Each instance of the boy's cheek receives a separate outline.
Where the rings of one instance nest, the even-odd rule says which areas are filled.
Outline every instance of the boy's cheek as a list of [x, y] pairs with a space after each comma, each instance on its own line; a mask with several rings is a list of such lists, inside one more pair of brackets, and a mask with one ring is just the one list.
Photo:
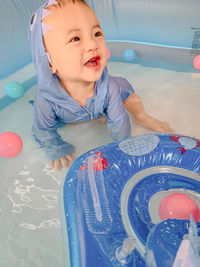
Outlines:
[[103, 54], [102, 52], [103, 57], [107, 63], [108, 55], [108, 50], [106, 44], [103, 48]]

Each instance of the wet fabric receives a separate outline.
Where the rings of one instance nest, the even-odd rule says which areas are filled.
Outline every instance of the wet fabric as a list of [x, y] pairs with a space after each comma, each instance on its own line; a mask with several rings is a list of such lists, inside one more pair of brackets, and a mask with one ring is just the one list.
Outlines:
[[57, 75], [52, 74], [47, 56], [45, 50], [42, 38], [41, 19], [43, 8], [47, 5], [45, 4], [38, 9], [31, 19], [30, 25], [29, 38], [33, 60], [37, 71], [38, 84], [33, 109], [33, 116], [34, 120], [33, 131], [33, 136], [40, 146], [45, 152], [49, 161], [57, 159], [67, 155], [74, 151], [74, 147], [70, 144], [64, 141], [58, 133], [57, 128], [60, 121], [65, 124], [74, 123], [96, 119], [105, 114], [107, 127], [111, 132], [112, 140], [118, 140], [130, 137], [131, 131], [130, 121], [122, 102], [134, 91], [130, 84], [126, 79], [119, 77], [113, 77], [108, 74], [107, 67], [105, 68], [101, 77], [95, 84], [95, 91], [93, 97], [87, 99], [85, 108], [82, 106], [71, 97], [60, 85]]

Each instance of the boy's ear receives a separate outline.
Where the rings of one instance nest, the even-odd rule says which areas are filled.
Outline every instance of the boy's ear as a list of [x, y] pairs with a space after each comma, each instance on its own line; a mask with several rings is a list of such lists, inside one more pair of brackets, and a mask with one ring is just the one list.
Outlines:
[[46, 51], [45, 51], [47, 58], [49, 62], [49, 65], [51, 69], [51, 71], [53, 74], [56, 73], [56, 69], [54, 65], [51, 60], [50, 54]]
[[56, 69], [54, 65], [55, 64], [49, 63], [50, 68], [52, 73], [55, 74], [56, 73]]

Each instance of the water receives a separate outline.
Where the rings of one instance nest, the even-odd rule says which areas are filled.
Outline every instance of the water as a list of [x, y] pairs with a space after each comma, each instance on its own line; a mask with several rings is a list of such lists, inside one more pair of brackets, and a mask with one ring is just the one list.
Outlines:
[[[44, 154], [38, 147], [33, 140], [31, 136], [32, 118], [32, 107], [29, 101], [34, 99], [34, 92], [36, 88], [35, 86], [26, 92], [24, 96], [12, 104], [8, 106], [0, 112], [0, 133], [8, 131], [15, 132], [20, 135], [23, 141], [23, 152], [15, 158], [9, 159], [0, 158], [0, 172], [1, 176], [0, 199], [0, 214], [1, 218], [0, 225], [0, 267], [15, 267], [41, 267], [63, 267], [63, 256], [62, 231], [59, 212], [59, 192], [66, 175], [66, 170], [56, 172], [48, 168]], [[137, 93], [142, 99], [146, 110], [149, 114], [158, 118], [169, 122], [175, 133], [179, 134], [186, 135], [200, 139], [199, 108], [200, 100], [200, 92], [199, 88], [200, 80], [200, 72], [193, 73], [175, 70], [175, 68], [161, 68], [156, 66], [122, 63], [109, 63], [108, 66], [110, 74], [127, 78], [133, 85]], [[90, 122], [61, 128], [59, 131], [63, 138], [75, 146], [77, 157], [83, 153], [93, 148], [112, 141], [105, 125], [97, 121]], [[137, 125], [133, 121], [132, 126], [132, 136], [152, 132]]]

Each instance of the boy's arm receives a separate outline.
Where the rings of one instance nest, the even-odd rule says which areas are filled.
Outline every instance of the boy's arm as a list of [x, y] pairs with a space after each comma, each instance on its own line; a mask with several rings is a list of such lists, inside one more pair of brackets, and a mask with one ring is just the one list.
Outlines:
[[138, 124], [139, 124], [147, 128], [157, 132], [166, 132], [170, 133], [174, 131], [173, 130], [167, 122], [157, 120], [157, 119], [153, 117], [148, 115], [145, 111], [141, 98], [134, 93], [133, 93], [124, 101], [124, 105], [127, 111], [131, 114]]
[[47, 157], [48, 161], [53, 161], [60, 158], [65, 157], [65, 156], [74, 152], [74, 147], [70, 144], [62, 140], [61, 136], [58, 134], [57, 129], [57, 121], [56, 116], [50, 104], [45, 99], [38, 95], [37, 94], [34, 104], [34, 116], [33, 135], [35, 139], [40, 146], [44, 151]]
[[115, 83], [111, 86], [114, 86], [114, 90], [109, 90], [111, 91], [109, 95], [108, 104], [106, 111], [106, 121], [108, 129], [111, 130], [112, 134], [111, 135], [114, 140], [118, 140], [126, 138], [131, 136], [131, 127], [129, 117], [124, 107], [119, 86]]

